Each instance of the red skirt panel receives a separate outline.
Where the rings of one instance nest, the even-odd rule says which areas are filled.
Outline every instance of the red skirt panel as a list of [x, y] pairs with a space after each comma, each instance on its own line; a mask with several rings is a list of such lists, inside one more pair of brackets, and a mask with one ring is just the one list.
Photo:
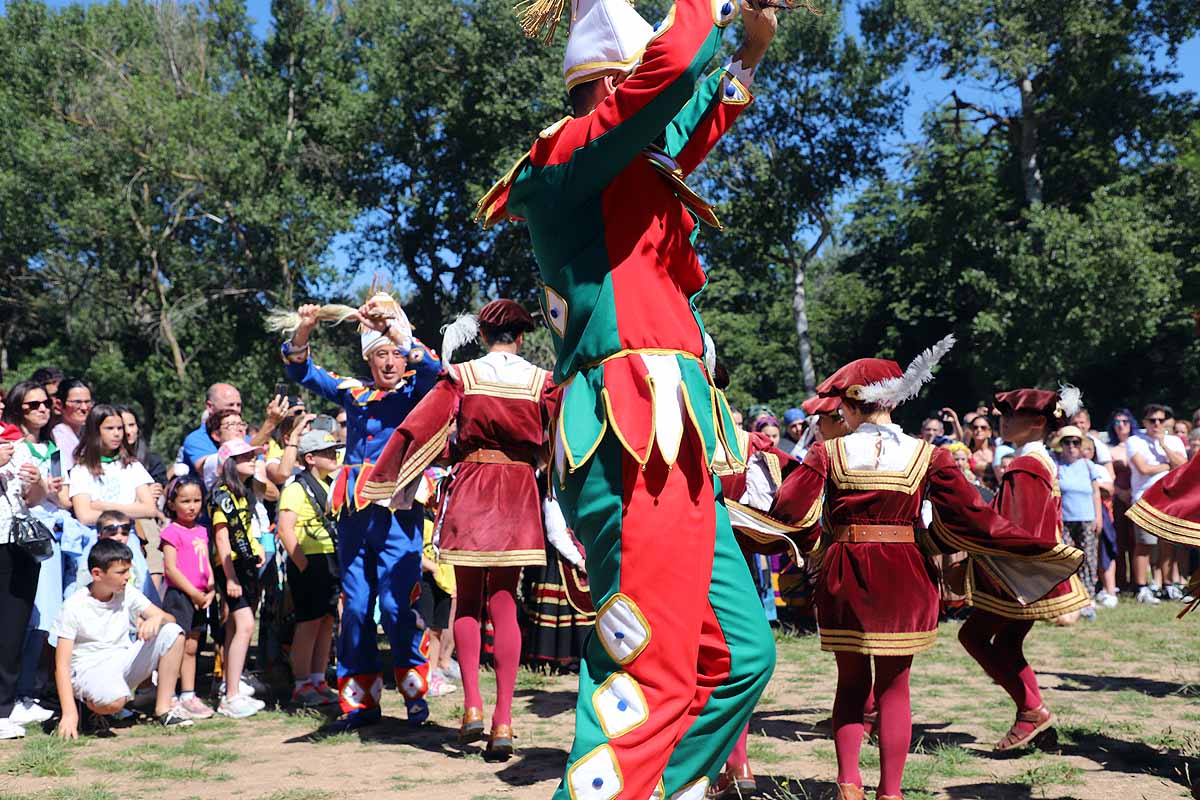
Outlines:
[[817, 592], [817, 610], [822, 649], [876, 655], [911, 655], [931, 648], [935, 644], [938, 621], [939, 597], [936, 581], [928, 562], [914, 543], [839, 543], [835, 542], [824, 552]]
[[440, 521], [439, 560], [452, 564], [477, 567], [500, 566], [545, 565], [544, 533], [538, 489], [533, 468], [523, 464], [500, 464], [465, 462], [456, 466]]

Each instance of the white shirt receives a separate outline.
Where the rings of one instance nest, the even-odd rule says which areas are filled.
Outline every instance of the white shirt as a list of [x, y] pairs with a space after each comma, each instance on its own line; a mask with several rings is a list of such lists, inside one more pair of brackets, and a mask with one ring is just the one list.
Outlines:
[[93, 597], [88, 587], [83, 587], [65, 601], [54, 623], [51, 636], [74, 641], [71, 666], [73, 672], [93, 666], [112, 657], [113, 653], [126, 648], [141, 614], [152, 605], [142, 592], [130, 585], [107, 601], [101, 601]]
[[118, 460], [101, 464], [101, 476], [94, 476], [83, 463], [75, 465], [70, 471], [68, 478], [70, 499], [82, 495], [88, 495], [92, 501], [122, 504], [130, 504], [136, 502], [137, 489], [141, 486], [150, 484], [154, 481], [140, 462], [134, 461], [125, 466]]
[[518, 355], [501, 351], [492, 351], [471, 363], [476, 375], [481, 380], [491, 382], [522, 386], [528, 385], [536, 367], [525, 359]]
[[1095, 464], [1106, 465], [1112, 462], [1111, 450], [1095, 431], [1089, 431], [1087, 434], [1093, 443], [1095, 451], [1095, 457], [1093, 460]]
[[74, 454], [79, 442], [79, 437], [69, 426], [61, 422], [52, 428], [51, 433], [52, 438], [62, 454], [62, 468], [64, 475], [74, 466]]
[[863, 423], [848, 435], [841, 437], [847, 462], [846, 466], [850, 469], [862, 470], [901, 471], [908, 467], [916, 450], [921, 445], [921, 440], [904, 434], [899, 425], [893, 424], [880, 425], [873, 423]]
[[32, 463], [33, 459], [24, 442], [15, 442], [12, 459], [0, 469], [0, 478], [3, 478], [3, 491], [0, 497], [0, 544], [10, 544], [13, 513], [26, 513], [27, 507], [24, 498], [25, 484], [19, 476], [20, 467], [26, 463]]
[[1169, 463], [1167, 449], [1173, 450], [1186, 458], [1186, 449], [1181, 439], [1175, 435], [1167, 434], [1161, 444], [1144, 433], [1138, 433], [1126, 440], [1126, 453], [1131, 469], [1131, 482], [1132, 498], [1136, 502], [1148, 488], [1166, 475], [1167, 471], [1150, 475], [1140, 472], [1132, 460], [1140, 454], [1150, 465]]

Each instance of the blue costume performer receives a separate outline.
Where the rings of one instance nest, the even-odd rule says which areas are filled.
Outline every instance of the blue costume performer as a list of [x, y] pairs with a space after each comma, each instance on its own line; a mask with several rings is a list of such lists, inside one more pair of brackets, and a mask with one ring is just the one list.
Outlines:
[[[347, 409], [345, 462], [330, 493], [330, 507], [338, 517], [337, 549], [344, 603], [338, 642], [338, 689], [343, 715], [335, 726], [347, 730], [381, 719], [382, 668], [376, 645], [374, 606], [379, 601], [381, 621], [391, 645], [397, 686], [405, 698], [409, 721], [417, 725], [429, 717], [425, 696], [428, 678], [427, 647], [414, 610], [419, 590], [422, 549], [422, 510], [418, 507], [393, 511], [383, 504], [363, 500], [357, 481], [365, 465], [373, 464], [394, 430], [435, 383], [442, 366], [434, 353], [412, 337], [409, 324], [397, 302], [385, 294], [376, 294], [357, 314], [362, 332], [362, 353], [372, 372], [372, 383], [339, 376], [314, 364], [309, 353], [308, 336], [331, 307], [301, 306], [293, 338], [281, 347], [289, 379]], [[350, 316], [349, 309], [342, 309], [341, 319]]]

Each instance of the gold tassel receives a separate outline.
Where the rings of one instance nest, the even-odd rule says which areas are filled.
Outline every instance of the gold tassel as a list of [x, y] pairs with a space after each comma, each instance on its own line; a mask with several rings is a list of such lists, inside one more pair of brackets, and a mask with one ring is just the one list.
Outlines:
[[[541, 38], [544, 45], [548, 45], [552, 43], [565, 8], [567, 0], [522, 0], [514, 6], [521, 27], [525, 35], [529, 38]], [[542, 34], [544, 27], [547, 31]]]

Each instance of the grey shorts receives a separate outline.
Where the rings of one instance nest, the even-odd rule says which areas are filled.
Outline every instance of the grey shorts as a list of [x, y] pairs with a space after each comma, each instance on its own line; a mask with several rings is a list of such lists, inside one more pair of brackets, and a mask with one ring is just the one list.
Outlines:
[[1133, 528], [1136, 543], [1141, 545], [1152, 546], [1158, 544], [1159, 538], [1155, 535], [1150, 533], [1143, 528], [1135, 524]]

